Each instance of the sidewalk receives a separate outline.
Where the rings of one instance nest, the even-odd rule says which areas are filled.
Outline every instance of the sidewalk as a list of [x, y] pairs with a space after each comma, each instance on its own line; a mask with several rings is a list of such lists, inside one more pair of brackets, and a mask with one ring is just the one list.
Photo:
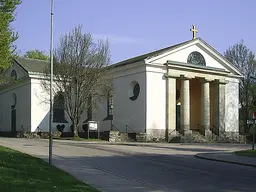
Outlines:
[[256, 167], [256, 158], [252, 157], [246, 157], [233, 154], [233, 152], [225, 152], [221, 153], [199, 153], [195, 155], [198, 158], [215, 161], [230, 163], [235, 164], [247, 166]]

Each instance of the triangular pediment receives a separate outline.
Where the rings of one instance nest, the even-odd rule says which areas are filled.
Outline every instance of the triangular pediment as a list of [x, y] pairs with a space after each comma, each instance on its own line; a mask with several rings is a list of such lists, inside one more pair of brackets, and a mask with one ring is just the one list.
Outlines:
[[13, 73], [16, 73], [17, 79], [17, 80], [22, 79], [25, 77], [29, 76], [28, 75], [27, 71], [15, 60], [13, 60], [12, 65], [9, 67], [8, 72], [7, 72], [10, 77]]
[[209, 68], [210, 69], [223, 70], [237, 76], [242, 76], [242, 73], [234, 66], [229, 62], [219, 53], [212, 47], [202, 40], [200, 39], [196, 39], [174, 49], [166, 50], [162, 52], [152, 56], [145, 59], [145, 63], [147, 64], [151, 64], [162, 65], [168, 62], [169, 61], [173, 61], [177, 63], [179, 63], [188, 64], [187, 66], [189, 67], [188, 60], [190, 54], [194, 52], [200, 53], [200, 55], [204, 57], [203, 58], [205, 62], [205, 67]]

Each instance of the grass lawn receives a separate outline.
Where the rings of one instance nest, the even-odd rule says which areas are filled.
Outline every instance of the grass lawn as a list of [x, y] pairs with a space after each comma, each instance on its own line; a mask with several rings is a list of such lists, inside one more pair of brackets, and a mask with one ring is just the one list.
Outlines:
[[256, 159], [256, 150], [244, 150], [240, 151], [236, 151], [235, 154], [238, 155], [249, 157], [255, 157]]
[[50, 165], [44, 161], [38, 158], [35, 158], [31, 156], [0, 146], [0, 191], [3, 192], [99, 192], [99, 191], [84, 183], [79, 181], [69, 174], [55, 167]]

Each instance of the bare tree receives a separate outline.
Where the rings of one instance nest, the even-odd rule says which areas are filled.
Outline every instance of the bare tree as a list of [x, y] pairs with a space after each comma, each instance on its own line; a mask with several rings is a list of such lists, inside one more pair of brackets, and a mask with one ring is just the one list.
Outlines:
[[[83, 33], [81, 24], [70, 32], [60, 38], [60, 43], [54, 51], [54, 73], [53, 94], [56, 95], [60, 93], [64, 96], [65, 100], [63, 105], [67, 114], [72, 122], [74, 129], [74, 136], [78, 136], [78, 126], [81, 120], [82, 114], [92, 107], [93, 103], [104, 97], [106, 96], [106, 90], [112, 90], [112, 80], [107, 74], [107, 67], [110, 63], [110, 56], [108, 42], [106, 41], [100, 40], [96, 43], [93, 41], [92, 36], [88, 33]], [[49, 92], [50, 87], [49, 84], [49, 71], [48, 67], [45, 74], [46, 78], [42, 82], [44, 89]], [[95, 101], [91, 102], [91, 100]]]
[[249, 117], [249, 112], [253, 105], [253, 100], [255, 96], [255, 93], [253, 87], [254, 85], [251, 76], [255, 76], [256, 74], [256, 65], [255, 54], [248, 48], [244, 45], [244, 41], [242, 39], [242, 41], [234, 45], [227, 50], [224, 54], [227, 59], [233, 64], [243, 73], [244, 77], [240, 82], [239, 87], [239, 101], [241, 106], [240, 113], [240, 121], [241, 119], [244, 126], [244, 128], [245, 132], [249, 131], [246, 129], [247, 125], [247, 120]]

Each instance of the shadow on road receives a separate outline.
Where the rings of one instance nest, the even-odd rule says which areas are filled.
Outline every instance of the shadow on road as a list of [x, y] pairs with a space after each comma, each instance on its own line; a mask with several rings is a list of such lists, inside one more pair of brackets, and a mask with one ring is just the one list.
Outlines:
[[[195, 158], [193, 155], [182, 155], [136, 154], [137, 155], [112, 150], [104, 148], [100, 150], [111, 152], [113, 155], [104, 155], [92, 156], [90, 157], [86, 155], [77, 157], [66, 157], [54, 156], [54, 163], [64, 170], [68, 170], [72, 174], [76, 175], [78, 178], [83, 179], [83, 175], [86, 174], [91, 178], [91, 183], [95, 183], [101, 185], [108, 186], [109, 191], [147, 191], [152, 192], [175, 191], [180, 192], [187, 191], [214, 192], [218, 191], [222, 192], [239, 191], [246, 191], [250, 192], [256, 191], [256, 185], [255, 181], [256, 173], [255, 169], [225, 163], [208, 161]], [[101, 173], [110, 174], [114, 177], [118, 177], [123, 179], [123, 181], [116, 182], [116, 179], [109, 177]], [[145, 185], [153, 190], [149, 190], [142, 187]], [[126, 181], [133, 182], [127, 186]], [[100, 149], [99, 148], [94, 146], [94, 148]], [[102, 172], [97, 174], [97, 171]]]

